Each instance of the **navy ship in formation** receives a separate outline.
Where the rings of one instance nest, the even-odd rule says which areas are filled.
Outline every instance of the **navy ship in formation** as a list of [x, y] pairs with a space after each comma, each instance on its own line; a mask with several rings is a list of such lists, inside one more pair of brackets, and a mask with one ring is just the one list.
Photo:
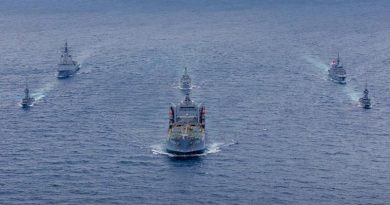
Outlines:
[[[187, 155], [198, 154], [203, 153], [206, 149], [206, 132], [205, 127], [206, 119], [205, 121], [206, 110], [202, 103], [198, 104], [191, 100], [189, 92], [185, 92], [185, 99], [177, 105], [172, 103], [169, 109], [169, 122], [168, 135], [166, 141], [166, 148], [167, 152], [179, 155]], [[185, 77], [186, 81], [185, 86], [190, 85], [186, 82], [191, 82], [186, 69], [185, 72]]]
[[[201, 104], [197, 104], [190, 99], [190, 93], [189, 91], [192, 87], [192, 81], [187, 68], [185, 68], [184, 73], [181, 78], [179, 85], [180, 89], [187, 91], [185, 95], [185, 99], [177, 106], [173, 104], [170, 107], [170, 111], [168, 135], [166, 143], [166, 151], [177, 154], [193, 154], [205, 152], [206, 146], [205, 117], [205, 107]], [[80, 68], [80, 64], [72, 59], [67, 41], [61, 51], [61, 59], [58, 65], [58, 72], [57, 77], [60, 79], [67, 78], [75, 74]], [[340, 57], [338, 53], [337, 58], [332, 61], [331, 66], [328, 71], [329, 77], [334, 81], [341, 84], [346, 84], [346, 72], [340, 62]], [[35, 101], [35, 99], [29, 96], [29, 90], [26, 82], [25, 96], [22, 100], [21, 104], [23, 108], [28, 108], [32, 106]], [[360, 106], [366, 109], [371, 109], [371, 101], [368, 96], [368, 90], [366, 85], [363, 97], [359, 99]]]
[[[71, 55], [70, 54], [70, 49], [69, 49], [67, 41], [66, 41], [64, 46], [61, 50], [61, 57], [60, 62], [57, 69], [58, 73], [57, 74], [57, 78], [60, 79], [67, 78], [75, 74], [80, 68], [80, 64], [76, 61], [73, 60]], [[29, 93], [29, 89], [26, 81], [26, 87], [24, 91], [25, 95], [20, 104], [22, 108], [26, 109], [33, 106], [34, 101], [35, 102], [34, 98], [30, 97]]]
[[180, 89], [185, 90], [190, 90], [192, 87], [192, 81], [188, 73], [187, 67], [185, 67], [185, 69], [184, 73], [181, 78], [180, 80], [179, 87]]
[[35, 99], [31, 97], [30, 98], [28, 85], [26, 82], [26, 86], [24, 91], [25, 95], [26, 96], [22, 99], [21, 104], [22, 108], [26, 109], [32, 106], [35, 101]]
[[[346, 78], [347, 76], [346, 71], [342, 65], [340, 61], [340, 57], [339, 52], [337, 58], [332, 61], [331, 66], [328, 71], [328, 74], [331, 80], [340, 84], [346, 84]], [[371, 101], [368, 95], [369, 92], [367, 88], [367, 83], [366, 83], [363, 97], [359, 99], [359, 103], [362, 108], [369, 109], [371, 108]]]
[[371, 100], [368, 96], [369, 92], [367, 88], [367, 83], [366, 83], [364, 92], [363, 93], [363, 97], [359, 99], [359, 102], [361, 107], [366, 109], [370, 109], [371, 107]]
[[340, 61], [340, 58], [339, 53], [337, 57], [337, 58], [332, 61], [331, 66], [328, 71], [328, 74], [331, 80], [338, 83], [342, 84], [346, 84], [346, 78], [347, 76], [346, 71], [342, 65]]
[[67, 78], [75, 74], [80, 68], [80, 64], [76, 61], [73, 60], [71, 54], [70, 56], [70, 51], [66, 40], [64, 47], [61, 50], [61, 57], [60, 62], [58, 65], [58, 72], [57, 76], [60, 80], [61, 79]]

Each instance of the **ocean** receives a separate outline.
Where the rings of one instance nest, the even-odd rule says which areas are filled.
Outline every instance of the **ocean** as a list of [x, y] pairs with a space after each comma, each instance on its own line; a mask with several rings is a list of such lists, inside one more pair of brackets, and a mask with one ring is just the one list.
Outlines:
[[[240, 204], [390, 204], [390, 47], [390, 1], [384, 0], [176, 0], [33, 0], [1, 0], [0, 8], [0, 204], [213, 204], [217, 205]], [[183, 71], [187, 66], [195, 87], [192, 91], [192, 99], [206, 106], [207, 151], [198, 157], [178, 158], [165, 152], [164, 145], [168, 128], [168, 109], [171, 102], [178, 103], [184, 98], [177, 86]], [[82, 64], [80, 71], [72, 78], [61, 80], [56, 79], [56, 71], [60, 56], [59, 50], [66, 40], [71, 47], [73, 58]], [[327, 76], [328, 65], [338, 52], [347, 71], [347, 85], [341, 85], [330, 81]], [[36, 102], [30, 110], [23, 110], [20, 106], [26, 80]], [[366, 111], [357, 105], [367, 81], [374, 108]]]

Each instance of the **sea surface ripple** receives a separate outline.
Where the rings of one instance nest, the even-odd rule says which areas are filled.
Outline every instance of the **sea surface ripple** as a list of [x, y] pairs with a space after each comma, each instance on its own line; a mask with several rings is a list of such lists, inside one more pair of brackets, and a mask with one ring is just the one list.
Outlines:
[[[107, 1], [101, 0], [39, 0], [33, 1], [1, 0], [0, 8], [0, 204], [280, 204], [390, 204], [390, 94], [388, 90], [390, 75], [390, 24], [389, 1], [352, 0], [240, 1], [216, 0]], [[192, 91], [195, 102], [203, 102], [207, 108], [208, 153], [194, 158], [178, 159], [164, 153], [163, 145], [167, 132], [169, 103], [182, 101], [183, 95], [176, 87], [185, 65], [197, 86]], [[80, 72], [72, 78], [60, 81], [55, 78], [60, 48], [66, 39], [72, 48], [72, 54], [82, 65]], [[330, 82], [326, 75], [326, 67], [339, 51], [350, 81], [344, 86]], [[22, 110], [18, 105], [22, 97], [26, 78], [32, 94], [38, 100], [30, 110]], [[374, 105], [372, 110], [363, 110], [356, 105], [367, 80]]]

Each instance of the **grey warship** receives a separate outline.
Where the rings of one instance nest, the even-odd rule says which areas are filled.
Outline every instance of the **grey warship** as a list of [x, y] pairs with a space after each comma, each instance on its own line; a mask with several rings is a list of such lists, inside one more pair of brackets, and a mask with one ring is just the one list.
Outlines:
[[332, 61], [331, 66], [328, 71], [328, 72], [330, 79], [334, 81], [335, 82], [342, 84], [346, 84], [346, 71], [343, 66], [342, 66], [340, 62], [340, 58], [339, 53], [337, 57], [337, 58]]
[[192, 88], [192, 81], [188, 73], [188, 71], [186, 67], [185, 66], [185, 70], [183, 75], [181, 79], [180, 80], [180, 86], [179, 84], [180, 89], [184, 90], [188, 90]]
[[369, 97], [368, 96], [369, 92], [367, 88], [367, 84], [366, 83], [363, 97], [359, 99], [360, 106], [365, 109], [370, 109], [371, 107], [371, 101]]
[[31, 97], [30, 98], [28, 86], [26, 82], [26, 87], [24, 91], [25, 95], [26, 96], [22, 99], [21, 104], [22, 108], [26, 109], [32, 106], [35, 101], [35, 99]]
[[67, 78], [71, 76], [77, 72], [80, 68], [80, 64], [78, 64], [78, 62], [73, 60], [71, 55], [70, 54], [70, 49], [69, 49], [67, 41], [66, 41], [64, 46], [61, 50], [61, 57], [60, 62], [58, 65], [58, 71], [57, 78], [62, 79]]
[[201, 104], [197, 104], [190, 99], [189, 93], [187, 93], [184, 100], [177, 106], [173, 104], [170, 107], [169, 127], [168, 132], [168, 136], [166, 142], [166, 148], [167, 152], [172, 153], [178, 155], [187, 155], [198, 154], [203, 153], [206, 149], [205, 115], [206, 111], [204, 106]]

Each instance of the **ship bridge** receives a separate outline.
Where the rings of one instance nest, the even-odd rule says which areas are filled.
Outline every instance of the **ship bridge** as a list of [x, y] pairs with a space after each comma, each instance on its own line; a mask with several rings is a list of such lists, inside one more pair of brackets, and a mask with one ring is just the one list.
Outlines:
[[178, 106], [172, 105], [171, 108], [171, 124], [174, 124], [179, 126], [184, 125], [196, 125], [202, 123], [202, 115], [204, 108], [201, 104], [195, 104], [190, 98], [189, 94], [187, 94], [185, 98]]

